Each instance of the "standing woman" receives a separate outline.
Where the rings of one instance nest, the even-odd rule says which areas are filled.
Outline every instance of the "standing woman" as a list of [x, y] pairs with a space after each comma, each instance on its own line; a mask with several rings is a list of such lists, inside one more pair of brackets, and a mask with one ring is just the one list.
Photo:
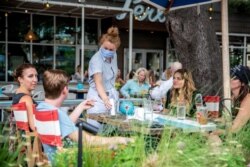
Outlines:
[[89, 70], [88, 68], [89, 76], [89, 88], [87, 96], [87, 99], [94, 99], [95, 101], [94, 107], [91, 108], [86, 112], [91, 113], [103, 113], [108, 112], [112, 107], [112, 103], [111, 105], [110, 99], [118, 100], [118, 93], [115, 88], [115, 81], [118, 69], [117, 64], [117, 56], [116, 52], [121, 43], [120, 41], [119, 32], [117, 27], [110, 27], [105, 34], [102, 35], [99, 42], [100, 48], [91, 59], [89, 63]]
[[31, 64], [22, 64], [16, 69], [13, 75], [14, 75], [15, 80], [19, 83], [19, 87], [18, 88], [13, 96], [13, 99], [12, 104], [16, 104], [18, 103], [25, 102], [27, 110], [29, 126], [30, 130], [34, 132], [35, 128], [33, 116], [33, 104], [38, 104], [32, 99], [31, 94], [31, 92], [36, 88], [38, 80], [38, 76], [37, 71], [33, 65]]

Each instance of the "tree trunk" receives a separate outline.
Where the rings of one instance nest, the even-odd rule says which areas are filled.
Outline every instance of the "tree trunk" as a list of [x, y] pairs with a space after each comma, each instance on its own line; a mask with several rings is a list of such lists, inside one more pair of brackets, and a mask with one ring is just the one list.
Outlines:
[[183, 65], [183, 67], [191, 71], [193, 76], [194, 81], [197, 88], [205, 95], [213, 95], [217, 94], [222, 87], [222, 58], [219, 44], [216, 38], [215, 29], [214, 31], [213, 25], [209, 18], [206, 6], [200, 6], [200, 12], [198, 12], [197, 7], [176, 10], [171, 12], [167, 15], [166, 26], [170, 36], [170, 38], [174, 45], [178, 59]]

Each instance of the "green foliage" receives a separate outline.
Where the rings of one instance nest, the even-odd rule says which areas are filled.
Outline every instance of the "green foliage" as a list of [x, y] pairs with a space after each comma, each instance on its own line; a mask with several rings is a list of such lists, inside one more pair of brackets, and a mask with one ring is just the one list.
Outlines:
[[145, 141], [143, 136], [139, 136], [141, 137], [138, 137], [135, 143], [131, 144], [128, 146], [123, 150], [118, 150], [118, 151], [115, 156], [114, 161], [114, 162], [113, 166], [118, 167], [128, 167], [137, 166], [141, 166], [141, 164], [146, 157], [145, 146]]
[[[134, 134], [135, 142], [126, 146], [125, 148], [120, 146], [115, 150], [111, 150], [106, 147], [100, 148], [85, 147], [83, 153], [83, 162], [84, 166], [93, 167], [132, 167], [136, 166], [149, 167], [205, 167], [209, 166], [220, 167], [243, 167], [247, 164], [250, 151], [249, 136], [250, 138], [249, 127], [239, 133], [232, 135], [225, 136], [222, 143], [218, 144], [208, 139], [208, 133], [185, 133], [179, 129], [166, 128], [162, 134], [161, 139], [158, 143], [154, 143], [154, 137], [150, 137], [147, 135]], [[55, 166], [77, 166], [77, 150], [75, 147], [74, 149], [66, 150], [57, 154]]]
[[20, 153], [20, 149], [22, 148], [22, 144], [18, 145], [17, 144], [17, 149], [13, 152], [9, 150], [9, 142], [12, 140], [17, 140], [14, 138], [10, 138], [9, 135], [9, 127], [8, 129], [7, 125], [0, 124], [0, 165], [1, 167], [16, 166], [20, 166], [24, 165], [24, 158], [20, 158], [18, 162], [18, 157]]
[[229, 11], [233, 13], [248, 14], [250, 14], [250, 0], [229, 0]]

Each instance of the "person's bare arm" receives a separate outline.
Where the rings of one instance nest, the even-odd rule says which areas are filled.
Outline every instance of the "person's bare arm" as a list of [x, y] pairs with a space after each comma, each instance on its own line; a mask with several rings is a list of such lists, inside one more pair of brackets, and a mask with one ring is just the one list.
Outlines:
[[236, 117], [233, 121], [232, 128], [231, 127], [231, 132], [236, 132], [240, 130], [245, 124], [246, 126], [246, 124], [250, 119], [250, 94], [248, 94], [244, 99], [241, 104], [240, 107], [239, 111]]
[[119, 78], [119, 81], [122, 85], [126, 83], [125, 82], [122, 78]]
[[86, 132], [83, 133], [85, 144], [92, 146], [110, 145], [115, 144], [125, 144], [125, 145], [129, 143], [130, 142], [134, 142], [134, 139], [130, 138], [122, 137], [108, 137], [94, 136]]
[[75, 123], [76, 123], [80, 115], [83, 111], [88, 109], [92, 107], [93, 107], [94, 103], [94, 101], [92, 100], [87, 99], [87, 100], [82, 101], [74, 110], [70, 115], [71, 116], [69, 116], [71, 120]]
[[19, 103], [24, 102], [25, 102], [27, 110], [28, 121], [30, 129], [32, 129], [34, 132], [35, 130], [34, 118], [33, 114], [34, 116], [33, 111], [33, 102], [31, 97], [27, 95], [23, 96], [20, 100]]
[[99, 95], [103, 101], [107, 109], [111, 109], [112, 108], [112, 104], [110, 103], [109, 98], [106, 93], [102, 82], [102, 78], [101, 73], [97, 73], [95, 74], [94, 75], [94, 83], [95, 81], [97, 91]]
[[[85, 131], [83, 131], [83, 139], [82, 139], [84, 144], [91, 146], [102, 146], [106, 145], [121, 144], [125, 144], [125, 145], [129, 143], [130, 142], [134, 142], [134, 140], [133, 138], [119, 137], [108, 137], [94, 136], [90, 134]], [[78, 140], [78, 131], [72, 132], [69, 136], [70, 139], [77, 142]]]

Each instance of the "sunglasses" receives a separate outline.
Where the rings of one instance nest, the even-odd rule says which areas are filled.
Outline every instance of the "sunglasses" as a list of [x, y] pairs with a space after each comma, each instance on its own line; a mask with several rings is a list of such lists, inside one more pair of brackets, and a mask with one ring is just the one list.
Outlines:
[[231, 79], [232, 80], [238, 80], [240, 79], [236, 76], [232, 76]]

